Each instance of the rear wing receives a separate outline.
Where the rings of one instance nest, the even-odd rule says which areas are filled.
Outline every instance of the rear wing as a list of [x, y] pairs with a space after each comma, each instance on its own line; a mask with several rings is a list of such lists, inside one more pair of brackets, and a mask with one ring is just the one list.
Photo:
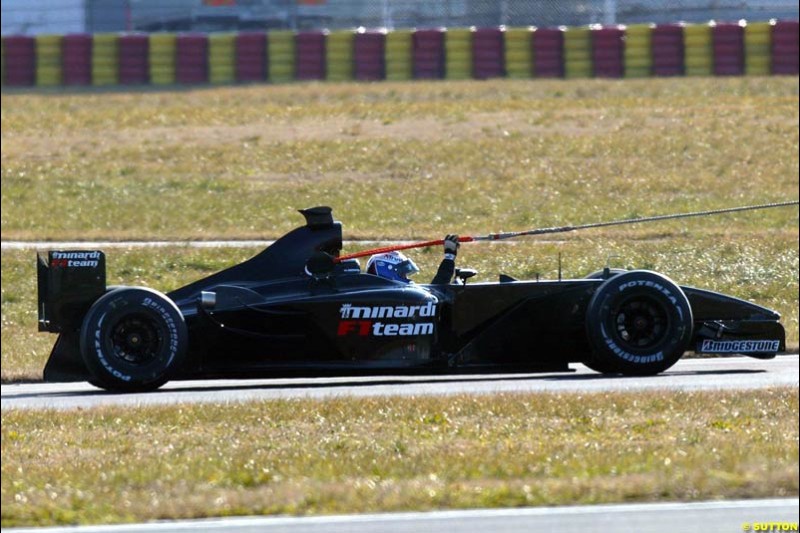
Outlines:
[[105, 254], [100, 251], [72, 250], [40, 252], [37, 255], [38, 306], [38, 330], [58, 333], [80, 328], [83, 318], [93, 303], [106, 292]]

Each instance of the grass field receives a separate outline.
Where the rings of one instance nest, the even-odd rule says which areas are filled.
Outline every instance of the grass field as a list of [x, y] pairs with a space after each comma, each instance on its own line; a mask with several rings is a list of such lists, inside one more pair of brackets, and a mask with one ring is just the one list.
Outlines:
[[162, 518], [286, 513], [312, 514], [590, 503], [790, 496], [798, 494], [798, 389], [793, 388], [758, 391], [671, 393], [555, 394], [271, 401], [232, 405], [100, 409], [87, 412], [2, 412], [2, 526], [137, 521]]
[[[60, 239], [241, 238], [278, 236], [296, 224], [291, 209], [330, 204], [347, 224], [348, 237], [409, 238], [454, 232], [474, 234], [648, 214], [720, 207], [798, 197], [798, 78], [772, 78], [546, 81], [513, 81], [257, 86], [154, 92], [4, 93], [2, 103], [2, 239]], [[787, 215], [775, 213], [747, 217], [738, 223], [745, 228], [785, 227]]]
[[[2, 92], [2, 239], [10, 240], [275, 238], [301, 223], [295, 208], [331, 204], [348, 238], [431, 239], [453, 232], [470, 235], [797, 199], [799, 183], [798, 77], [770, 78], [453, 82], [260, 86], [134, 92], [130, 91]], [[577, 395], [468, 396], [448, 398], [330, 400], [33, 413], [2, 412], [2, 525], [88, 523], [255, 513], [319, 513], [798, 495], [798, 409], [796, 388], [770, 391]], [[798, 343], [798, 210], [794, 208], [593, 231], [510, 243], [464, 245], [458, 263], [479, 269], [479, 280], [494, 280], [499, 272], [523, 278], [556, 278], [561, 253], [564, 277], [581, 277], [606, 265], [661, 270], [680, 283], [722, 291], [779, 310], [792, 346]], [[36, 332], [34, 253], [2, 251], [2, 381], [38, 380], [55, 337]], [[251, 256], [255, 249], [168, 249], [108, 251], [108, 283], [146, 285], [166, 291]], [[422, 268], [421, 282], [432, 277], [440, 250], [411, 253]]]

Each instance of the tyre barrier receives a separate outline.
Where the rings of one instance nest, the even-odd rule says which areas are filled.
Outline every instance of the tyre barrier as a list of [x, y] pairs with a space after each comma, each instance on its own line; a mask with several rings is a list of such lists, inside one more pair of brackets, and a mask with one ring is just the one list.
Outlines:
[[414, 74], [414, 67], [413, 38], [411, 30], [397, 30], [385, 34], [384, 50], [385, 78], [388, 80], [409, 80], [413, 78]]
[[2, 40], [2, 84], [12, 86], [99, 85], [228, 83], [253, 81], [332, 80], [484, 79], [503, 76], [511, 78], [583, 77], [708, 76], [798, 74], [798, 21], [715, 23], [706, 24], [637, 24], [626, 27], [494, 28], [468, 28], [385, 31], [283, 31], [207, 34], [86, 34], [22, 36], [5, 36]]
[[91, 46], [91, 72], [92, 84], [98, 86], [114, 85], [119, 83], [119, 35], [111, 33], [93, 34]]
[[64, 36], [62, 43], [62, 58], [63, 81], [64, 85], [72, 85], [83, 86], [92, 84], [92, 36], [88, 34], [72, 34]]
[[267, 37], [266, 53], [267, 55], [267, 72], [268, 80], [274, 82], [287, 82], [295, 79], [295, 64], [296, 44], [294, 32], [286, 30], [268, 32]]
[[799, 26], [797, 21], [777, 21], [772, 29], [772, 73], [784, 75], [798, 75], [798, 30]]
[[208, 81], [213, 84], [229, 84], [236, 80], [236, 33], [215, 33], [208, 36]]
[[28, 86], [33, 86], [36, 81], [36, 60], [35, 41], [33, 37], [27, 36], [2, 36], [4, 67], [4, 84], [15, 87]]
[[209, 82], [208, 56], [209, 44], [208, 36], [204, 34], [182, 34], [177, 37], [176, 42], [176, 57], [175, 78], [178, 83], [183, 84], [199, 84]]
[[444, 71], [444, 31], [440, 29], [417, 30], [412, 34], [413, 56], [413, 77], [416, 79], [439, 79], [443, 77]]
[[625, 43], [624, 39], [625, 31], [620, 27], [599, 28], [592, 32], [592, 53], [593, 73], [595, 77], [610, 78], [622, 78], [624, 74], [624, 51]]
[[176, 44], [177, 36], [173, 33], [155, 33], [150, 35], [148, 54], [150, 83], [157, 85], [170, 85], [176, 83]]
[[347, 30], [330, 32], [326, 37], [325, 48], [325, 59], [326, 79], [330, 81], [347, 81], [353, 79], [354, 71], [354, 32]]
[[472, 35], [472, 77], [475, 79], [485, 79], [503, 77], [505, 76], [504, 54], [504, 35], [505, 31], [501, 28], [479, 28], [474, 31]]
[[564, 77], [564, 31], [560, 29], [546, 28], [535, 30], [532, 40], [534, 76], [538, 78], [557, 78]]
[[532, 40], [535, 30], [533, 26], [523, 28], [509, 28], [504, 33], [504, 55], [506, 76], [510, 78], [521, 79], [527, 79], [533, 77], [533, 55]]
[[771, 58], [772, 26], [767, 22], [756, 22], [747, 24], [744, 29], [744, 47], [745, 51], [744, 60], [745, 65], [744, 67], [746, 75], [769, 75], [771, 72]]
[[684, 27], [684, 54], [685, 74], [688, 76], [711, 76], [714, 72], [714, 52], [712, 34], [712, 27], [707, 24], [695, 24]]
[[236, 34], [235, 43], [235, 63], [236, 81], [241, 82], [248, 82], [263, 81], [266, 79], [267, 67], [267, 38], [265, 33], [254, 32]]
[[120, 36], [118, 41], [119, 61], [119, 82], [124, 85], [141, 84], [146, 84], [149, 80], [149, 66], [148, 62], [149, 52], [149, 40], [146, 34], [128, 34]]
[[568, 79], [583, 78], [588, 78], [592, 76], [592, 37], [590, 28], [580, 27], [568, 27], [564, 32], [564, 77]]
[[652, 31], [652, 49], [653, 65], [652, 70], [654, 76], [680, 76], [684, 74], [684, 55], [683, 26], [679, 24], [662, 24], [654, 27]]
[[55, 86], [63, 84], [62, 60], [61, 62], [63, 37], [59, 35], [42, 34], [35, 37], [36, 69], [36, 86]]
[[386, 78], [386, 72], [384, 60], [385, 55], [386, 33], [383, 31], [374, 31], [370, 32], [360, 31], [355, 35], [353, 44], [354, 48], [353, 54], [354, 66], [354, 78], [363, 81], [377, 81]]
[[712, 27], [712, 31], [714, 54], [714, 74], [718, 76], [743, 75], [744, 71], [744, 29], [740, 24], [726, 23], [720, 23]]
[[624, 57], [624, 76], [627, 78], [635, 78], [648, 77], [652, 75], [652, 26], [648, 24], [637, 24], [629, 26], [625, 29], [623, 59]]
[[320, 31], [309, 31], [296, 34], [295, 39], [296, 46], [295, 59], [295, 77], [299, 80], [324, 80], [326, 76], [326, 67], [325, 63], [326, 55], [325, 48], [326, 34]]
[[472, 29], [464, 28], [447, 29], [444, 33], [445, 61], [445, 79], [469, 79], [472, 75]]

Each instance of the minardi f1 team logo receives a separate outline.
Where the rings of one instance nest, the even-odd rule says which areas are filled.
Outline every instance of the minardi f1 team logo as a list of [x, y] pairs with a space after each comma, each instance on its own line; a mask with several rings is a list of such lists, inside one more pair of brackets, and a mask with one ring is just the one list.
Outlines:
[[61, 268], [76, 267], [88, 267], [93, 268], [98, 266], [101, 255], [100, 251], [80, 252], [63, 252], [55, 251], [51, 253], [51, 267]]
[[[434, 335], [434, 325], [433, 320], [436, 315], [437, 304], [431, 301], [421, 305], [377, 306], [354, 306], [350, 304], [343, 304], [340, 309], [340, 320], [337, 332], [338, 336], [354, 335], [363, 336], [413, 336]], [[419, 319], [431, 318], [431, 321], [423, 321]], [[397, 321], [397, 319], [407, 319], [404, 321]], [[382, 320], [392, 320], [386, 323]]]

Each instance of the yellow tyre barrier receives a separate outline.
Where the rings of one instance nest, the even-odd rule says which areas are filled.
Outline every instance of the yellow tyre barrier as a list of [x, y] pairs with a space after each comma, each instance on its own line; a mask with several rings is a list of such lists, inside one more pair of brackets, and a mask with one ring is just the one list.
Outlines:
[[387, 33], [385, 44], [385, 71], [387, 80], [412, 80], [413, 73], [412, 32], [409, 30], [398, 30]]
[[448, 29], [445, 33], [445, 39], [444, 43], [445, 51], [445, 79], [468, 79], [472, 77], [472, 52], [471, 45], [472, 33], [471, 29], [459, 28], [455, 29]]
[[326, 79], [332, 81], [345, 81], [353, 79], [354, 71], [354, 65], [353, 61], [354, 53], [353, 49], [354, 45], [354, 33], [351, 31], [335, 31], [327, 35], [326, 42]]
[[652, 67], [652, 56], [651, 43], [652, 27], [647, 24], [635, 24], [626, 27], [625, 32], [624, 63], [625, 61], [625, 77], [632, 78], [638, 78], [650, 76]]
[[157, 33], [149, 35], [149, 56], [150, 80], [152, 84], [159, 85], [167, 85], [174, 84], [176, 80], [175, 74], [176, 58], [176, 35], [171, 33]]
[[118, 46], [119, 38], [117, 34], [105, 33], [93, 35], [92, 46], [92, 81], [93, 85], [101, 86], [106, 85], [113, 85], [118, 83], [118, 68], [119, 63], [118, 54]]
[[592, 62], [592, 54], [591, 33], [589, 28], [577, 27], [566, 28], [564, 35], [564, 74], [566, 79], [591, 77], [593, 69]]
[[593, 71], [592, 61], [574, 61], [565, 62], [564, 69], [565, 79], [585, 78], [592, 77]]
[[48, 35], [44, 34], [35, 36], [36, 68], [36, 86], [53, 86], [60, 85], [62, 81], [61, 49], [62, 35]]
[[690, 24], [683, 27], [684, 35], [684, 56], [685, 74], [688, 76], [709, 76], [713, 74], [714, 62], [712, 28], [707, 24]]
[[292, 81], [295, 76], [295, 36], [294, 32], [286, 30], [279, 31], [271, 31], [267, 34], [268, 46], [267, 44], [268, 66], [268, 77], [269, 81], [278, 82]]
[[767, 75], [771, 74], [772, 66], [772, 28], [770, 23], [766, 22], [756, 22], [746, 24], [744, 31], [744, 46], [745, 74], [750, 75]]
[[215, 33], [209, 35], [208, 46], [208, 66], [209, 82], [213, 84], [220, 84], [231, 83], [235, 81], [236, 34], [232, 33]]
[[652, 74], [652, 66], [644, 67], [630, 67], [626, 65], [625, 72], [625, 78], [641, 78], [650, 77]]
[[648, 48], [641, 47], [643, 48], [626, 48], [624, 56], [626, 58], [626, 62], [629, 61], [639, 61], [647, 64], [648, 65], [652, 63], [651, 55], [651, 51], [648, 46]]
[[628, 68], [637, 69], [650, 69], [652, 66], [652, 61], [648, 58], [641, 57], [643, 58], [633, 58], [627, 61], [625, 65], [627, 70]]
[[524, 79], [531, 78], [533, 73], [532, 35], [534, 31], [533, 27], [525, 28], [511, 28], [507, 29], [504, 35], [505, 55], [505, 66], [507, 77], [511, 78]]

